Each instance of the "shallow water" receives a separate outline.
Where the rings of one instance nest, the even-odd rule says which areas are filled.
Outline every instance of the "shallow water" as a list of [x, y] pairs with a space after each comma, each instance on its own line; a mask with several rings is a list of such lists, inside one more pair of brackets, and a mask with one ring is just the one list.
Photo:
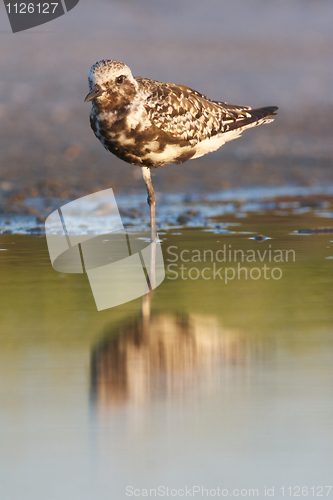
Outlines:
[[234, 489], [244, 490], [241, 496], [251, 496], [249, 489], [258, 489], [258, 498], [265, 498], [265, 491], [274, 487], [274, 497], [290, 496], [287, 487], [308, 487], [309, 496], [326, 495], [332, 480], [332, 361], [333, 233], [299, 233], [304, 229], [332, 228], [332, 210], [329, 200], [318, 199], [315, 203], [281, 199], [270, 205], [242, 205], [231, 212], [220, 210], [220, 215], [210, 213], [204, 227], [166, 227], [160, 234], [167, 270], [166, 279], [151, 296], [151, 315], [142, 315], [142, 300], [138, 299], [113, 309], [97, 312], [86, 275], [59, 274], [51, 268], [44, 236], [2, 234], [0, 242], [1, 292], [0, 373], [1, 465], [0, 497], [6, 499], [122, 499], [132, 495], [140, 498], [159, 491], [179, 499], [187, 489], [198, 498], [207, 497], [205, 491], [192, 490], [203, 487], [225, 496], [238, 496]]

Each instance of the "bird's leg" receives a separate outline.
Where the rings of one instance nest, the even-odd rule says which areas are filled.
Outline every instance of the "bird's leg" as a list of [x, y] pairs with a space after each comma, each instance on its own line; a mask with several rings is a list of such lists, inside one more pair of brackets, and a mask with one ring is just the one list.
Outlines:
[[142, 171], [143, 178], [146, 184], [148, 196], [147, 201], [150, 207], [151, 234], [151, 241], [154, 242], [156, 238], [156, 232], [155, 215], [156, 197], [154, 192], [153, 185], [151, 179], [151, 175], [150, 168], [143, 166], [141, 167]]
[[151, 245], [150, 268], [150, 282], [151, 290], [155, 289], [155, 275], [156, 253], [156, 233], [155, 214], [156, 198], [153, 187], [151, 179], [151, 175], [150, 168], [141, 166], [143, 178], [146, 184], [148, 196], [147, 201], [150, 207], [151, 234]]

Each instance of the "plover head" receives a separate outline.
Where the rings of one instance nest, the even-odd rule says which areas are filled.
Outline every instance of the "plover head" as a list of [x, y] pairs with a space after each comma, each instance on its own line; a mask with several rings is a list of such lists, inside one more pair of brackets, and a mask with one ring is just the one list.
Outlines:
[[133, 100], [139, 87], [136, 81], [133, 77], [130, 69], [123, 63], [111, 60], [103, 60], [94, 64], [91, 68], [88, 76], [90, 91], [86, 97], [85, 102], [95, 100], [97, 105], [107, 106], [110, 109], [116, 109], [130, 104]]

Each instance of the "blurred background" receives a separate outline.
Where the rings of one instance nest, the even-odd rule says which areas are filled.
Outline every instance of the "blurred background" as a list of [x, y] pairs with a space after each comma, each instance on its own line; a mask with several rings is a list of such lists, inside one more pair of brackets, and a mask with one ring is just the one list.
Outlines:
[[[284, 488], [305, 487], [309, 497], [326, 495], [332, 473], [333, 260], [332, 83], [332, 0], [81, 0], [73, 10], [50, 23], [13, 35], [2, 1], [0, 5], [0, 483], [0, 500], [126, 500], [126, 486], [153, 488], [163, 485], [175, 488], [200, 484], [207, 488], [259, 488], [258, 498], [267, 498], [263, 489], [275, 487], [275, 499]], [[150, 309], [139, 299], [98, 312], [86, 274], [63, 274], [52, 269], [44, 231], [45, 216], [71, 199], [112, 187], [125, 227], [147, 229], [149, 212], [140, 169], [121, 161], [103, 149], [89, 126], [90, 103], [83, 102], [88, 90], [87, 74], [92, 64], [103, 58], [124, 61], [136, 75], [187, 85], [215, 100], [253, 106], [280, 106], [274, 123], [248, 131], [216, 152], [188, 163], [157, 168], [153, 180], [157, 197], [157, 222], [167, 269], [165, 281], [154, 291]], [[168, 267], [171, 248], [179, 255], [220, 251], [224, 248], [262, 253], [256, 261], [241, 262], [248, 269], [279, 266], [282, 279], [235, 279], [227, 284], [222, 279], [175, 279]], [[270, 261], [269, 252], [294, 251], [295, 261]], [[192, 262], [201, 272], [213, 262]], [[100, 234], [105, 234], [105, 219], [101, 216]], [[217, 261], [217, 268], [236, 264]], [[80, 219], [77, 231], [86, 231]]]
[[279, 105], [279, 113], [273, 124], [248, 131], [238, 141], [229, 143], [217, 152], [182, 165], [171, 165], [155, 171], [154, 184], [157, 191], [206, 192], [241, 186], [266, 185], [294, 185], [301, 186], [326, 185], [332, 182], [332, 144], [331, 135], [333, 116], [332, 90], [333, 86], [331, 49], [333, 4], [330, 0], [232, 0], [180, 1], [128, 0], [81, 0], [74, 10], [50, 23], [13, 35], [3, 5], [0, 5], [0, 42], [2, 48], [0, 58], [0, 101], [1, 133], [0, 202], [6, 211], [25, 211], [24, 198], [41, 196], [74, 197], [111, 186], [118, 192], [144, 190], [140, 170], [119, 160], [104, 149], [91, 131], [89, 122], [90, 104], [82, 103], [88, 90], [87, 75], [92, 64], [103, 58], [124, 61], [132, 70], [133, 74], [164, 81], [185, 84], [205, 94], [212, 99], [257, 107], [269, 105]]

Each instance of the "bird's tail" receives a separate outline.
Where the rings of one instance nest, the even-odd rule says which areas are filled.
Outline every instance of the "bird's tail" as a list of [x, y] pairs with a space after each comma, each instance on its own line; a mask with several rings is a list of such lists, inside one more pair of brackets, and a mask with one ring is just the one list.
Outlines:
[[246, 113], [246, 117], [243, 116], [237, 119], [232, 123], [229, 124], [228, 130], [232, 130], [248, 128], [266, 123], [272, 122], [277, 113], [278, 107], [274, 106], [268, 106], [270, 107], [265, 107], [253, 109], [249, 108], [245, 108]]

